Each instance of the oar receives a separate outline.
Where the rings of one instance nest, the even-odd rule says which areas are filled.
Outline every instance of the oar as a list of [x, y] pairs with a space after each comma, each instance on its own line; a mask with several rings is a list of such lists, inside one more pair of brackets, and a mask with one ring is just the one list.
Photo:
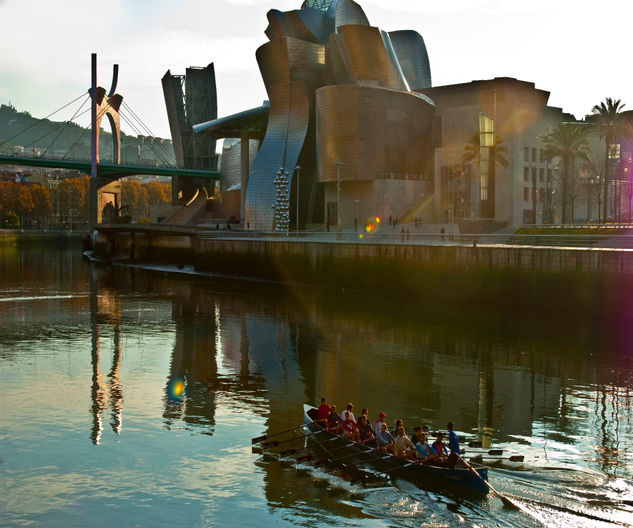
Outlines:
[[[344, 456], [342, 457], [332, 457], [332, 462], [337, 463], [342, 460], [343, 460], [357, 456], [360, 456], [368, 454], [374, 451], [370, 449], [366, 450], [358, 452], [359, 451]], [[328, 451], [328, 453], [332, 453], [332, 452], [336, 451], [336, 449], [334, 450]], [[351, 444], [343, 447], [351, 447], [349, 446], [354, 445], [356, 444]]]
[[518, 510], [525, 511], [525, 510], [508, 498], [497, 491], [487, 480], [483, 479], [474, 467], [461, 456], [457, 455], [467, 469], [483, 482], [487, 486], [491, 492], [499, 497], [506, 506]]
[[470, 457], [470, 461], [475, 462], [480, 462], [484, 460], [488, 460], [492, 459], [497, 460], [507, 460], [513, 462], [524, 462], [524, 455], [514, 455], [507, 457], [485, 457], [481, 455], [476, 455], [478, 456]]
[[[501, 449], [491, 449], [487, 451], [474, 451], [474, 453], [478, 456], [486, 454], [494, 456], [499, 456], [503, 455], [503, 450]], [[466, 453], [466, 449], [462, 449], [462, 454]], [[470, 453], [470, 450], [467, 451]]]
[[[298, 449], [289, 449], [278, 453], [280, 457], [284, 457], [295, 454], [302, 451], [309, 449], [314, 446], [308, 446]], [[331, 450], [333, 452], [353, 445], [353, 443], [348, 444]], [[334, 437], [329, 439], [324, 442], [331, 442], [339, 439], [339, 437]]]
[[266, 440], [271, 437], [280, 435], [303, 427], [307, 424], [300, 424], [302, 425], [295, 426], [291, 428], [271, 434], [259, 436], [251, 439], [252, 444], [256, 444]]
[[265, 442], [260, 445], [264, 449], [275, 447], [281, 444], [308, 437], [312, 435], [317, 435], [325, 432], [323, 429], [318, 431], [311, 431], [303, 435], [302, 435], [279, 441], [275, 440], [269, 442]]

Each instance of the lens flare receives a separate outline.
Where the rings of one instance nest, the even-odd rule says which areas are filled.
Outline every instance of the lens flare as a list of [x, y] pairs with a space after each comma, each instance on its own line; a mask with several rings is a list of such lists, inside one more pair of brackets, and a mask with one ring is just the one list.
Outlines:
[[185, 381], [184, 377], [173, 377], [168, 383], [167, 388], [167, 393], [169, 398], [173, 401], [181, 401], [185, 394]]
[[369, 234], [375, 231], [377, 227], [381, 222], [381, 221], [380, 217], [375, 216], [377, 217], [372, 217], [368, 219], [365, 223], [364, 228], [365, 232]]

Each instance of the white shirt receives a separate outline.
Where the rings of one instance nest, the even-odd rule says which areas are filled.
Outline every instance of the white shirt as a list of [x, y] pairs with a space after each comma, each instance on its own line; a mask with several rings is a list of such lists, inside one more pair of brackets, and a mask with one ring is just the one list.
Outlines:
[[353, 412], [351, 412], [346, 410], [341, 413], [341, 420], [344, 421], [346, 421], [348, 413], [352, 421], [356, 422]]

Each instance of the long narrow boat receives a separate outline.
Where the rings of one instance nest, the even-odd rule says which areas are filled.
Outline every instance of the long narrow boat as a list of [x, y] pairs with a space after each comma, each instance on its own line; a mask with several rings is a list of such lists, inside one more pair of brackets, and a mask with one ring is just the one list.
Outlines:
[[336, 462], [342, 460], [351, 465], [369, 466], [378, 472], [394, 477], [402, 478], [425, 487], [439, 488], [448, 487], [455, 490], [464, 490], [477, 493], [488, 494], [489, 488], [481, 479], [487, 480], [488, 467], [478, 464], [471, 464], [480, 477], [472, 472], [459, 461], [454, 468], [441, 467], [425, 464], [419, 464], [388, 454], [377, 452], [373, 449], [353, 442], [345, 437], [323, 430], [315, 421], [317, 409], [304, 403], [304, 425], [313, 434], [308, 437], [314, 447], [326, 457]]

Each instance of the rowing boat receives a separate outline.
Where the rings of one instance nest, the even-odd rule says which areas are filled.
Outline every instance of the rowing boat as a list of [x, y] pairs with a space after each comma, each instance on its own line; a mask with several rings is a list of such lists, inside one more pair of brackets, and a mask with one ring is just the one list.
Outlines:
[[[402, 478], [425, 487], [442, 487], [447, 486], [453, 489], [464, 490], [484, 494], [489, 493], [489, 488], [483, 480], [487, 480], [488, 467], [478, 464], [471, 464], [479, 476], [475, 474], [460, 461], [452, 468], [414, 463], [408, 460], [374, 450], [331, 432], [324, 431], [315, 421], [317, 409], [304, 403], [304, 423], [306, 427], [312, 434], [309, 438], [313, 446], [321, 451], [324, 456], [331, 458], [334, 462], [344, 459], [349, 464], [368, 466], [378, 472], [394, 477]], [[336, 451], [335, 455], [331, 454]]]

